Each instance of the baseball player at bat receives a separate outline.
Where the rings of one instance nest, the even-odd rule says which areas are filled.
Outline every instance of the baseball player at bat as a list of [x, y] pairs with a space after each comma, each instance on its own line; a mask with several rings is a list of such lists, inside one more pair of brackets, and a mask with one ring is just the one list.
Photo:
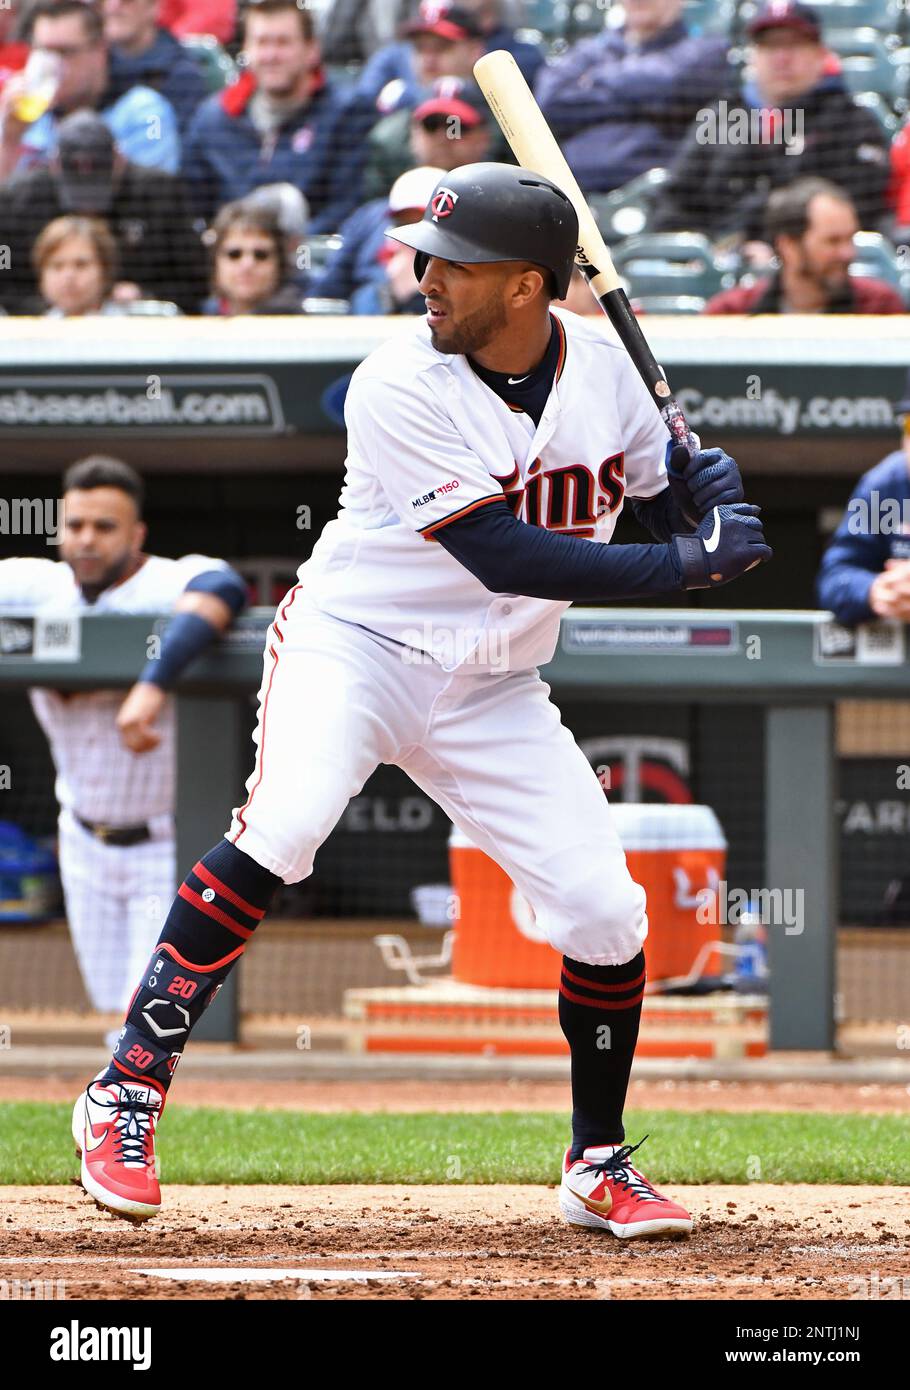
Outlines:
[[[561, 615], [573, 600], [628, 600], [724, 585], [771, 556], [756, 508], [746, 505], [736, 463], [718, 448], [686, 458], [684, 508], [677, 506], [666, 480], [667, 429], [627, 354], [590, 321], [552, 307], [567, 292], [579, 231], [574, 206], [553, 182], [520, 168], [485, 162], [446, 173], [420, 222], [389, 233], [412, 249], [427, 319], [371, 354], [354, 373], [345, 409], [349, 449], [340, 506], [277, 612], [267, 637], [253, 773], [224, 838], [198, 862], [181, 887], [131, 1004], [111, 1063], [76, 1101], [72, 1126], [86, 1190], [111, 1210], [144, 1219], [160, 1208], [153, 1140], [172, 1075], [195, 1022], [257, 930], [278, 887], [307, 877], [319, 847], [379, 763], [397, 764], [507, 873], [533, 908], [539, 928], [563, 959], [558, 1016], [571, 1051], [573, 1116], [559, 1202], [567, 1220], [625, 1238], [689, 1233], [692, 1218], [633, 1168], [622, 1117], [645, 985], [645, 891], [631, 878], [599, 779], [561, 720], [537, 669], [554, 655]], [[654, 536], [653, 544], [608, 545], [626, 499]]]
[[137, 472], [119, 460], [94, 455], [73, 465], [64, 476], [60, 559], [20, 557], [0, 561], [0, 605], [6, 613], [14, 609], [57, 614], [175, 612], [156, 657], [147, 662], [131, 689], [66, 692], [37, 687], [29, 692], [34, 712], [48, 739], [56, 770], [55, 789], [60, 808], [58, 848], [67, 919], [86, 992], [95, 1010], [120, 1013], [126, 1008], [138, 973], [156, 942], [176, 881], [174, 824], [176, 741], [175, 710], [167, 692], [182, 669], [228, 627], [247, 600], [244, 581], [221, 560], [196, 554], [173, 560], [143, 552], [147, 529], [141, 519], [143, 484]]

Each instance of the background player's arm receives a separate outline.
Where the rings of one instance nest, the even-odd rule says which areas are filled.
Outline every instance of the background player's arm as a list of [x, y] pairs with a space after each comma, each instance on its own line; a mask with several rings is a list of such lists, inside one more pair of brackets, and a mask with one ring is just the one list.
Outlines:
[[185, 667], [229, 627], [246, 602], [245, 584], [237, 573], [227, 569], [207, 571], [194, 577], [174, 605], [175, 616], [163, 639], [159, 656], [149, 661], [121, 705], [116, 722], [124, 745], [135, 753], [146, 752], [157, 746], [161, 736], [154, 725], [166, 701], [168, 692]]

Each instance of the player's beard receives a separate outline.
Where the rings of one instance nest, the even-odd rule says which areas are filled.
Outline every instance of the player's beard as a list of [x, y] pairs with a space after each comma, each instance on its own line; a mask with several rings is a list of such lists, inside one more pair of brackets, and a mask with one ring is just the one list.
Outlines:
[[484, 349], [508, 323], [504, 300], [498, 294], [453, 326], [446, 335], [435, 329], [431, 329], [431, 341], [433, 348], [442, 353], [472, 355]]
[[842, 294], [849, 280], [849, 268], [841, 265], [832, 266], [828, 271], [816, 267], [807, 254], [803, 251], [799, 268], [799, 273], [805, 280], [809, 282], [828, 300]]
[[90, 582], [83, 582], [78, 579], [78, 571], [75, 570], [83, 597], [92, 604], [99, 596], [103, 592], [126, 577], [131, 569], [135, 569], [138, 563], [138, 557], [132, 550], [128, 550], [123, 556], [107, 567], [98, 578]]

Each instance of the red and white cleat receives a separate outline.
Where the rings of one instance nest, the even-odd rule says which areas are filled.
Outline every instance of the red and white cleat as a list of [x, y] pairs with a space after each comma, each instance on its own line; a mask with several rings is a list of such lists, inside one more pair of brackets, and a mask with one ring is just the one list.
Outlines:
[[79, 1097], [73, 1109], [72, 1131], [76, 1152], [81, 1158], [81, 1182], [84, 1189], [101, 1206], [115, 1214], [137, 1221], [147, 1220], [160, 1210], [159, 1168], [154, 1145], [155, 1129], [164, 1104], [164, 1093], [155, 1085], [143, 1082], [129, 1084], [95, 1079]]
[[571, 1225], [589, 1228], [608, 1229], [620, 1239], [677, 1237], [690, 1234], [693, 1223], [690, 1214], [680, 1205], [661, 1194], [629, 1162], [630, 1156], [644, 1140], [636, 1146], [608, 1145], [587, 1148], [581, 1158], [571, 1161], [568, 1149], [564, 1160], [560, 1196], [560, 1210]]

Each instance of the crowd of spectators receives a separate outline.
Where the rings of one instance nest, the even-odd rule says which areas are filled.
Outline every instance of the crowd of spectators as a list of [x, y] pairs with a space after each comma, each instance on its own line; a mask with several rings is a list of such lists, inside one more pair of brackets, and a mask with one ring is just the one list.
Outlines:
[[532, 85], [583, 189], [597, 203], [654, 168], [668, 171], [650, 212], [649, 232], [698, 232], [737, 257], [747, 282], [710, 300], [708, 313], [902, 312], [899, 292], [849, 274], [856, 230], [910, 242], [910, 127], [889, 131], [874, 109], [851, 90], [823, 28], [824, 7], [783, 0], [751, 6], [740, 28], [722, 33], [692, 29], [683, 0], [628, 0], [593, 10], [603, 21], [599, 31], [562, 41], [532, 27], [540, 7], [520, 0], [329, 0], [321, 5], [276, 0], [8, 0], [0, 8], [0, 244], [9, 249], [0, 272], [0, 310], [13, 314], [165, 312], [191, 314], [297, 313], [329, 307], [353, 313], [411, 313], [422, 308], [410, 258], [384, 237], [386, 227], [420, 217], [437, 180], [466, 162], [511, 158], [472, 73], [483, 52], [507, 47]]

